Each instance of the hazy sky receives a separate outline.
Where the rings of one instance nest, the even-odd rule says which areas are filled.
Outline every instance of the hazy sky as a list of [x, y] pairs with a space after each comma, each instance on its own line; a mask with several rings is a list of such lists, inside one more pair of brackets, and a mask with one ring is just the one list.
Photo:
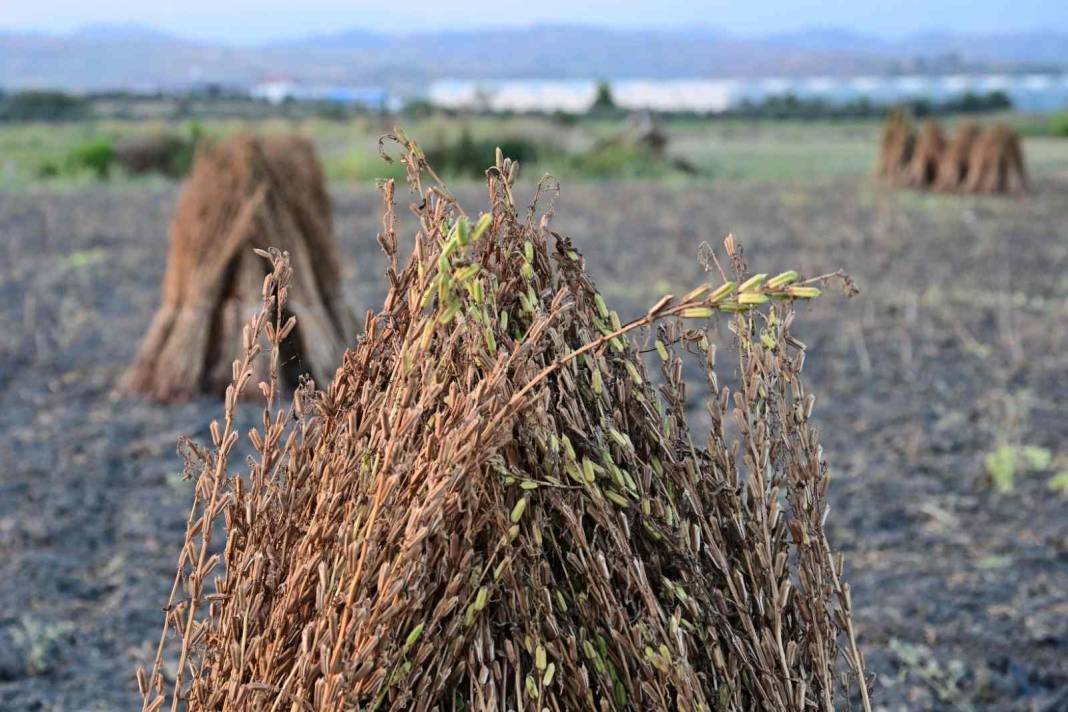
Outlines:
[[832, 26], [889, 35], [929, 30], [990, 31], [1068, 28], [1068, 1], [1064, 0], [792, 0], [657, 0], [646, 2], [611, 0], [470, 0], [461, 3], [438, 0], [411, 0], [403, 2], [331, 0], [0, 0], [0, 30], [28, 30], [63, 33], [91, 23], [143, 23], [183, 36], [238, 43], [248, 43], [356, 28], [384, 31], [438, 30], [491, 25], [522, 25], [537, 22], [567, 22], [626, 27], [677, 27], [704, 25], [741, 34], [757, 35], [820, 26]]

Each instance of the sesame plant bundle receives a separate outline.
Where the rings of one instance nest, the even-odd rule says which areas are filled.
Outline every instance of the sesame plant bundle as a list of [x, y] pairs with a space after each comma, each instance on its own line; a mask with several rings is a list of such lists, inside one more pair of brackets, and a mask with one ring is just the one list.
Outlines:
[[[814, 297], [820, 290], [794, 273], [748, 275], [731, 238], [732, 278], [660, 301], [639, 319], [624, 324], [602, 299], [570, 240], [548, 229], [549, 215], [517, 210], [513, 190], [517, 164], [501, 157], [487, 172], [490, 212], [468, 216], [435, 177], [417, 146], [398, 133], [419, 225], [411, 253], [401, 265], [394, 228], [393, 183], [385, 184], [384, 248], [390, 289], [324, 392], [307, 383], [285, 408], [276, 399], [280, 344], [294, 326], [283, 314], [290, 269], [287, 256], [272, 250], [273, 270], [263, 284], [264, 309], [244, 330], [245, 355], [235, 363], [223, 421], [212, 426], [214, 450], [204, 456], [156, 664], [138, 674], [146, 709], [414, 710], [600, 710], [827, 709], [849, 697], [869, 706], [841, 557], [832, 552], [824, 532], [828, 475], [811, 417], [813, 403], [800, 378], [804, 347], [790, 336], [793, 300]], [[231, 468], [236, 400], [262, 357], [269, 361], [262, 428], [248, 433], [256, 452], [246, 468]], [[713, 425], [707, 443], [697, 443], [687, 423], [682, 354], [702, 360], [713, 394], [706, 406]], [[733, 319], [731, 347], [740, 357], [740, 387], [733, 394], [720, 386], [713, 368], [716, 349], [696, 326], [719, 312]], [[213, 524], [222, 519], [226, 545], [213, 544]], [[656, 387], [645, 362], [657, 363], [662, 374]]]
[[890, 112], [882, 130], [877, 173], [878, 177], [888, 185], [896, 186], [905, 184], [916, 141], [915, 131], [907, 114], [903, 109], [898, 108]]
[[291, 280], [287, 310], [301, 320], [285, 347], [282, 381], [293, 388], [305, 372], [324, 382], [336, 366], [357, 321], [341, 297], [339, 265], [330, 206], [321, 167], [311, 141], [295, 135], [260, 136], [241, 134], [216, 142], [204, 142], [198, 149], [192, 172], [185, 182], [170, 229], [167, 265], [162, 287], [161, 303], [124, 381], [127, 389], [164, 402], [186, 399], [202, 393], [221, 395], [231, 380], [230, 364], [241, 355], [240, 332], [249, 314], [258, 308], [265, 264], [252, 250], [274, 247], [292, 254], [295, 272]]
[[936, 121], [928, 120], [923, 123], [916, 140], [908, 168], [907, 181], [908, 186], [919, 189], [930, 189], [935, 185], [939, 177], [938, 171], [943, 162], [947, 143], [946, 139], [941, 127]]
[[950, 192], [955, 192], [961, 189], [968, 175], [969, 169], [969, 162], [974, 145], [981, 135], [982, 131], [978, 124], [973, 121], [966, 121], [959, 126], [952, 138], [948, 140], [940, 163], [937, 169], [937, 182], [935, 189]]
[[989, 128], [978, 136], [971, 147], [968, 171], [963, 187], [966, 192], [991, 194], [998, 193], [1010, 193], [1019, 194], [1027, 191], [1027, 178], [1024, 157], [1019, 135], [1012, 127], [1002, 123]]

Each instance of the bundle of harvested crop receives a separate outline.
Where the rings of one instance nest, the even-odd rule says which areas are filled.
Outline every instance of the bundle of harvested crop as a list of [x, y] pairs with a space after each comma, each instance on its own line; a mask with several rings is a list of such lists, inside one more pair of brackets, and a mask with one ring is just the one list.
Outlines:
[[[470, 219], [442, 185], [423, 186], [428, 170], [419, 148], [399, 134], [421, 225], [404, 268], [397, 261], [392, 182], [385, 186], [387, 209], [380, 241], [388, 257], [390, 290], [325, 392], [297, 391], [292, 412], [277, 409], [272, 380], [260, 387], [267, 396], [263, 431], [250, 435], [257, 452], [246, 476], [227, 476], [236, 397], [251, 380], [261, 332], [274, 351], [289, 326], [281, 317], [289, 260], [275, 252], [262, 313], [249, 324], [223, 424], [212, 427], [217, 451], [205, 459], [154, 670], [139, 676], [147, 710], [185, 701], [190, 709], [451, 709], [503, 710], [654, 709], [830, 709], [844, 678], [867, 704], [862, 664], [851, 623], [849, 590], [824, 533], [828, 476], [810, 416], [812, 401], [800, 379], [803, 349], [789, 334], [792, 302], [820, 292], [793, 272], [749, 276], [729, 240], [736, 278], [657, 303], [645, 316], [624, 325], [586, 275], [582, 256], [533, 209], [520, 218], [513, 194], [516, 165], [502, 156], [487, 172], [491, 212]], [[719, 312], [732, 314], [741, 364], [741, 387], [733, 395], [719, 387], [713, 368], [715, 350], [700, 331], [682, 327]], [[695, 444], [688, 425], [680, 349], [704, 358], [714, 396], [707, 405], [713, 427], [705, 448]], [[650, 328], [648, 358], [661, 362], [662, 384], [654, 388], [632, 334]], [[177, 679], [163, 680], [164, 656], [172, 631], [179, 640]], [[222, 556], [212, 556], [211, 523], [223, 514], [227, 539]]]
[[300, 318], [300, 326], [285, 345], [285, 381], [292, 388], [305, 373], [325, 384], [331, 375], [350, 335], [355, 331], [355, 318], [341, 297], [340, 273], [330, 207], [321, 168], [310, 141], [297, 136], [260, 137], [244, 134], [200, 147], [191, 175], [185, 183], [171, 227], [167, 266], [162, 288], [162, 303], [148, 330], [126, 379], [126, 388], [162, 401], [178, 400], [202, 393], [221, 394], [231, 379], [230, 365], [241, 353], [240, 331], [247, 318], [259, 305], [265, 263], [254, 255], [253, 248], [275, 247], [292, 253], [296, 270], [290, 288], [289, 311]]

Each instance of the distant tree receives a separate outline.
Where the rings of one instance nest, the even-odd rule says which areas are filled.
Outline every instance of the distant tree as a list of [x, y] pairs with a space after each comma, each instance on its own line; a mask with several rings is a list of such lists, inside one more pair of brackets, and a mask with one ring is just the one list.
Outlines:
[[997, 109], [1006, 110], [1013, 108], [1013, 103], [1010, 97], [1004, 92], [999, 90], [991, 93], [990, 98]]
[[350, 113], [347, 107], [340, 102], [326, 101], [315, 104], [315, 114], [320, 118], [331, 121], [340, 122], [344, 122], [350, 117]]
[[15, 121], [52, 121], [73, 120], [85, 117], [89, 112], [89, 103], [85, 99], [57, 91], [45, 91], [36, 90], [15, 92], [0, 98], [0, 120]]
[[575, 114], [561, 110], [557, 110], [551, 113], [551, 120], [555, 123], [562, 126], [572, 126], [576, 124], [578, 120], [578, 118]]
[[607, 81], [601, 81], [597, 84], [595, 97], [590, 109], [593, 112], [609, 112], [613, 111], [617, 108], [612, 94], [610, 85]]
[[405, 103], [402, 109], [403, 116], [414, 118], [426, 118], [432, 116], [435, 111], [435, 107], [429, 100], [423, 99], [412, 99]]

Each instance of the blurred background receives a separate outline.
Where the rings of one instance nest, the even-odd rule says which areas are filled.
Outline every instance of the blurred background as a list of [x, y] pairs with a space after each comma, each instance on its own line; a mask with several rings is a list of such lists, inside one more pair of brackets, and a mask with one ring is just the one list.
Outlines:
[[[1035, 163], [1064, 165], [1063, 145], [1040, 140], [1068, 133], [1065, 10], [1043, 2], [897, 3], [891, 8], [863, 3], [847, 10], [829, 3], [715, 3], [697, 8], [688, 3], [587, 3], [576, 9], [565, 3], [464, 3], [461, 11], [424, 1], [396, 8], [318, 0], [294, 10], [281, 1], [214, 3], [198, 0], [141, 7], [118, 0], [94, 4], [8, 0], [0, 10], [0, 119], [5, 125], [0, 152], [0, 187], [183, 173], [197, 136], [224, 134], [251, 120], [263, 131], [299, 130], [314, 136], [331, 181], [364, 183], [383, 174], [376, 150], [377, 135], [399, 119], [433, 151], [443, 172], [478, 176], [495, 143], [502, 143], [533, 172], [548, 170], [561, 177], [660, 177], [682, 172], [710, 178], [770, 178], [867, 173], [871, 166], [870, 143], [888, 107], [904, 104], [919, 118], [999, 114], [1036, 142]], [[661, 155], [647, 155], [640, 141], [604, 146], [629, 128], [642, 138], [651, 126], [622, 124], [636, 112], [651, 112], [669, 139]], [[158, 165], [141, 165], [125, 156], [146, 133], [160, 140]]]
[[[378, 156], [378, 137], [398, 124], [424, 148], [430, 162], [466, 202], [484, 203], [483, 174], [498, 147], [520, 163], [527, 189], [548, 171], [562, 182], [554, 228], [573, 237], [604, 293], [624, 317], [640, 314], [665, 291], [685, 292], [706, 277], [695, 255], [734, 232], [756, 272], [796, 268], [809, 275], [847, 269], [862, 290], [856, 298], [829, 296], [802, 310], [797, 329], [811, 349], [807, 365], [833, 478], [829, 530], [833, 545], [846, 553], [858, 628], [879, 709], [1068, 709], [1068, 418], [1068, 4], [1037, 0], [854, 2], [492, 2], [376, 4], [335, 0], [135, 3], [129, 0], [2, 0], [0, 17], [0, 710], [124, 710], [140, 704], [133, 669], [152, 660], [191, 496], [174, 443], [183, 435], [205, 442], [220, 404], [210, 397], [161, 406], [116, 388], [156, 308], [176, 197], [199, 147], [242, 131], [299, 134], [313, 142], [329, 186], [346, 300], [359, 314], [382, 303], [385, 263], [373, 238], [381, 225], [376, 180], [401, 174]], [[973, 193], [965, 181], [936, 190], [928, 164], [912, 165], [926, 139], [909, 128], [907, 151], [889, 164], [884, 123], [893, 110], [913, 127], [925, 124], [940, 152], [968, 127], [1003, 126], [1018, 138], [1027, 182]], [[693, 382], [696, 420], [707, 386]]]

